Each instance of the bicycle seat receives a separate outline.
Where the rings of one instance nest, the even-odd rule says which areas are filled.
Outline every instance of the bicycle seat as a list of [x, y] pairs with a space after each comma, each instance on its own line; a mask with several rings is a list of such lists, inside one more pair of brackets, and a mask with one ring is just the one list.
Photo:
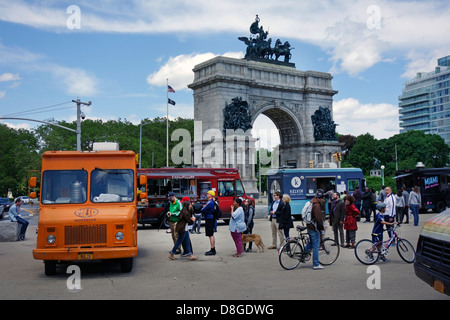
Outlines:
[[303, 226], [297, 225], [296, 230], [297, 228], [297, 231], [301, 232], [307, 229], [307, 227]]

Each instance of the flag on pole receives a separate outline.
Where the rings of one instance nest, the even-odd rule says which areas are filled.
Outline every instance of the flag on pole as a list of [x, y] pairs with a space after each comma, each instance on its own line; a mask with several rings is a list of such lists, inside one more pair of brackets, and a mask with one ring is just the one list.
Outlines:
[[176, 105], [175, 101], [174, 101], [169, 98], [168, 99], [168, 103], [175, 106]]
[[168, 92], [176, 93], [175, 92], [175, 91], [169, 84], [167, 90], [168, 88]]

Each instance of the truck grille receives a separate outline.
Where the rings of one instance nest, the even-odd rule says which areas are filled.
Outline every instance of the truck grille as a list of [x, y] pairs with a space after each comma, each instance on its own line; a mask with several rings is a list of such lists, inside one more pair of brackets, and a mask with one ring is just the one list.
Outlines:
[[87, 225], [69, 226], [65, 226], [65, 245], [82, 245], [99, 244], [103, 244], [107, 242], [106, 231], [107, 229], [106, 224], [102, 224], [98, 225]]
[[450, 244], [444, 242], [439, 240], [436, 240], [424, 237], [423, 240], [422, 253], [423, 257], [427, 258], [433, 261], [448, 267], [450, 267]]

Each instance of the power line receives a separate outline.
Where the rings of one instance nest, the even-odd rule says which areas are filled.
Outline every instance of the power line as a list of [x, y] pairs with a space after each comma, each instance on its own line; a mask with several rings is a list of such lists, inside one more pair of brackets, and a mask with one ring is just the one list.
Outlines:
[[[36, 108], [24, 111], [7, 114], [3, 115], [3, 117], [8, 116], [12, 116], [30, 114], [34, 111], [41, 110], [45, 109], [52, 108], [63, 105], [68, 104], [73, 102], [71, 101], [67, 101], [69, 102], [65, 102], [47, 106], [43, 107]], [[63, 109], [67, 109], [65, 108], [61, 108], [61, 110]], [[51, 111], [56, 111], [54, 110], [48, 110]], [[73, 106], [69, 107], [72, 108]]]

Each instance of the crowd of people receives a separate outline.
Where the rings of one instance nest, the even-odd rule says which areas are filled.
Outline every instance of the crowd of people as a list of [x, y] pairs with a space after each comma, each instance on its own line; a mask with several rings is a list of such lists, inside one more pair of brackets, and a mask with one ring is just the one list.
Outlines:
[[[193, 253], [193, 249], [189, 234], [192, 233], [200, 234], [201, 220], [204, 220], [205, 235], [209, 238], [210, 250], [205, 253], [206, 257], [216, 255], [215, 240], [214, 234], [217, 229], [217, 221], [221, 216], [221, 211], [219, 205], [219, 199], [213, 190], [209, 190], [206, 195], [207, 201], [204, 206], [198, 201], [194, 203], [186, 196], [180, 201], [173, 192], [169, 192], [169, 209], [167, 213], [168, 217], [170, 231], [174, 245], [169, 254], [169, 259], [176, 260], [176, 254], [189, 257], [189, 261], [198, 259]], [[249, 199], [236, 198], [231, 206], [231, 215], [229, 225], [229, 230], [236, 247], [236, 252], [232, 257], [241, 257], [243, 252], [242, 237], [242, 233], [251, 233], [254, 225], [253, 220], [255, 211], [253, 201]], [[247, 252], [252, 250], [252, 243], [250, 243]]]
[[[312, 205], [311, 214], [313, 222], [306, 225], [310, 240], [308, 251], [312, 246], [313, 254], [313, 269], [323, 269], [318, 260], [318, 254], [320, 239], [324, 236], [327, 223], [331, 226], [336, 243], [345, 248], [354, 248], [356, 244], [356, 235], [358, 228], [358, 222], [367, 223], [374, 222], [372, 233], [378, 233], [385, 226], [389, 236], [392, 237], [392, 227], [394, 222], [409, 223], [409, 210], [411, 210], [415, 226], [418, 226], [418, 213], [421, 202], [420, 195], [416, 186], [410, 194], [404, 188], [393, 195], [392, 188], [383, 186], [378, 195], [370, 188], [366, 188], [362, 193], [357, 186], [353, 194], [341, 193], [332, 190], [325, 193], [322, 189], [318, 189], [314, 198], [310, 201]], [[217, 220], [221, 215], [219, 204], [219, 199], [211, 189], [207, 194], [207, 201], [204, 206], [198, 201], [193, 204], [187, 196], [180, 201], [173, 192], [169, 193], [169, 208], [168, 215], [169, 227], [174, 245], [169, 254], [169, 259], [176, 260], [175, 254], [181, 254], [195, 260], [189, 234], [194, 233], [199, 234], [202, 218], [204, 222], [205, 235], [209, 238], [210, 250], [204, 253], [209, 256], [216, 254], [214, 234], [217, 230]], [[292, 216], [289, 195], [276, 191], [273, 195], [274, 200], [271, 204], [268, 212], [272, 237], [272, 244], [267, 249], [280, 249], [290, 237], [289, 232], [294, 226]], [[231, 213], [229, 228], [230, 234], [236, 248], [236, 253], [232, 257], [241, 257], [244, 249], [242, 242], [242, 233], [253, 233], [255, 209], [251, 199], [236, 198], [230, 209]], [[326, 219], [325, 207], [328, 203], [328, 219]], [[250, 242], [247, 252], [252, 250], [252, 242]]]

